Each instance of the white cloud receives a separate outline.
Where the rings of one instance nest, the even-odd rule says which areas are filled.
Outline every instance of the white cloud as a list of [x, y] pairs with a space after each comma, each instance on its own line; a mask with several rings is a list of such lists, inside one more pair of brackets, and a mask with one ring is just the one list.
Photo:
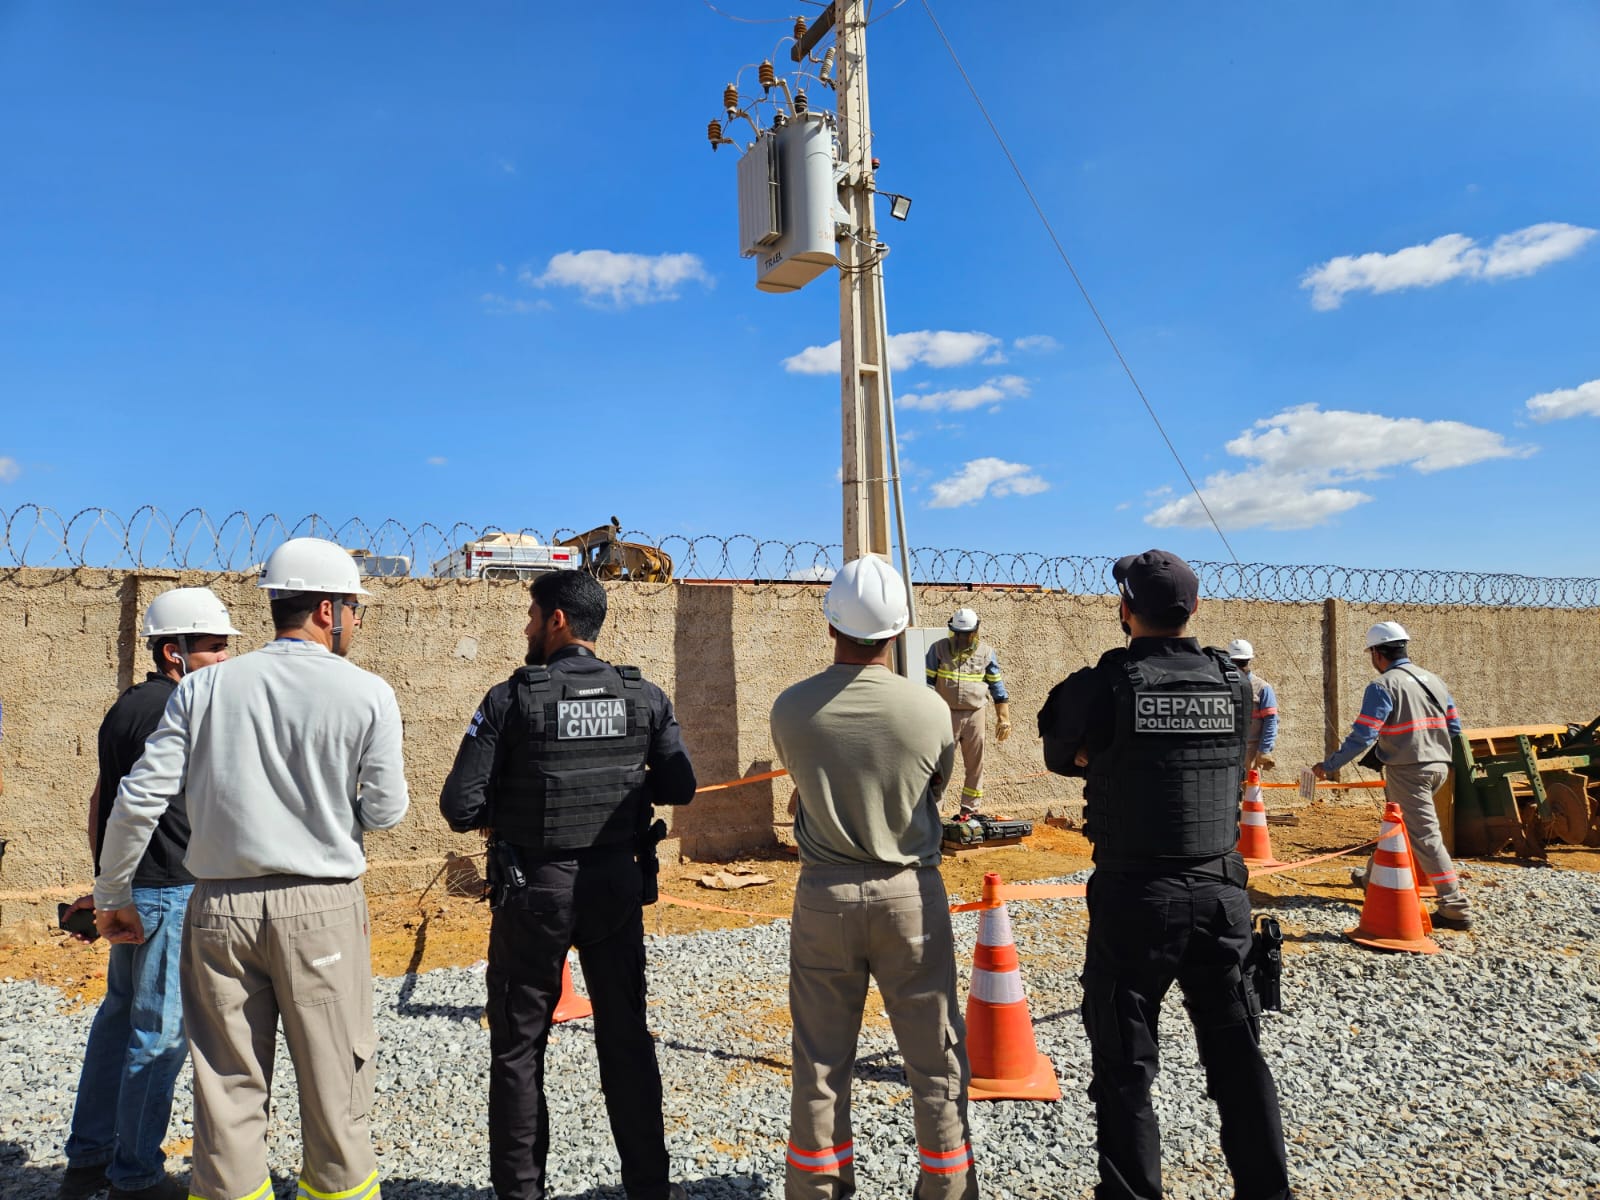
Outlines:
[[1035, 352], [1044, 353], [1053, 352], [1060, 349], [1061, 345], [1057, 339], [1047, 334], [1021, 336], [1014, 339], [1012, 345], [1015, 350], [1022, 352]]
[[841, 369], [841, 343], [837, 340], [825, 346], [811, 346], [783, 360], [783, 366], [789, 373], [809, 375], [838, 374]]
[[448, 464], [448, 458], [441, 456], [431, 456], [426, 459], [426, 463], [431, 466], [443, 466]]
[[1583, 415], [1600, 416], [1600, 380], [1592, 380], [1573, 388], [1556, 390], [1536, 395], [1526, 402], [1526, 407], [1533, 420], [1543, 422], [1565, 419]]
[[1524, 456], [1530, 451], [1508, 445], [1501, 434], [1455, 421], [1430, 421], [1340, 410], [1321, 411], [1315, 404], [1304, 404], [1256, 422], [1251, 428], [1224, 445], [1229, 454], [1256, 460], [1271, 470], [1286, 471], [1323, 465], [1358, 478], [1377, 478], [1383, 469], [1407, 464], [1425, 474], [1495, 458]]
[[960, 470], [948, 478], [933, 484], [930, 508], [947, 508], [973, 504], [987, 496], [1034, 495], [1048, 490], [1050, 484], [1032, 473], [1032, 468], [1026, 464], [1011, 463], [995, 457], [984, 457], [967, 462]]
[[1488, 251], [1484, 262], [1483, 273], [1486, 278], [1511, 278], [1531, 274], [1546, 266], [1577, 254], [1599, 230], [1549, 221], [1498, 237]]
[[[889, 335], [889, 357], [891, 370], [898, 371], [920, 364], [935, 368], [942, 368], [965, 365], [986, 358], [999, 350], [1002, 344], [997, 337], [980, 331], [936, 331], [922, 330]], [[840, 344], [837, 340], [825, 346], [811, 346], [783, 360], [785, 371], [797, 374], [836, 374], [840, 369]]]
[[7, 456], [0, 456], [0, 484], [9, 484], [15, 482], [22, 472], [21, 466], [14, 458]]
[[687, 253], [648, 255], [597, 250], [559, 252], [549, 260], [543, 273], [538, 275], [524, 267], [518, 278], [529, 286], [574, 288], [580, 292], [585, 303], [596, 306], [622, 308], [627, 306], [676, 299], [683, 285], [694, 281], [710, 287], [712, 282], [699, 256]]
[[[1360, 491], [1318, 485], [1312, 472], [1276, 472], [1260, 467], [1240, 472], [1219, 472], [1207, 478], [1202, 489], [1211, 513], [1225, 529], [1234, 530], [1260, 526], [1273, 530], [1298, 530], [1312, 527], [1373, 498]], [[1210, 522], [1192, 492], [1158, 507], [1144, 517], [1148, 524], [1158, 527], [1204, 527]]]
[[1435, 286], [1457, 278], [1503, 279], [1526, 275], [1577, 253], [1600, 231], [1558, 222], [1543, 222], [1500, 236], [1486, 249], [1464, 234], [1450, 234], [1387, 254], [1375, 252], [1354, 256], [1338, 256], [1307, 271], [1299, 286], [1312, 291], [1312, 306], [1322, 312], [1338, 308], [1346, 294], [1362, 290], [1376, 293]]
[[[1311, 528], [1374, 498], [1348, 484], [1382, 478], [1393, 469], [1406, 467], [1424, 475], [1492, 459], [1528, 456], [1532, 448], [1509, 445], [1499, 433], [1452, 421], [1428, 421], [1338, 410], [1324, 412], [1308, 403], [1259, 421], [1224, 446], [1230, 454], [1254, 462], [1242, 471], [1220, 471], [1207, 478], [1201, 490], [1212, 514], [1226, 530], [1260, 526], [1278, 531]], [[1145, 522], [1158, 527], [1200, 527], [1209, 523], [1203, 507], [1192, 493], [1165, 502], [1146, 515]]]
[[1000, 402], [1007, 398], [1028, 396], [1029, 382], [1021, 376], [1007, 375], [992, 378], [977, 387], [906, 395], [897, 398], [896, 404], [903, 409], [931, 411], [964, 411]]
[[791, 580], [823, 582], [831, 581], [834, 577], [835, 571], [834, 567], [823, 565], [814, 565], [807, 567], [794, 569], [789, 572], [787, 578]]

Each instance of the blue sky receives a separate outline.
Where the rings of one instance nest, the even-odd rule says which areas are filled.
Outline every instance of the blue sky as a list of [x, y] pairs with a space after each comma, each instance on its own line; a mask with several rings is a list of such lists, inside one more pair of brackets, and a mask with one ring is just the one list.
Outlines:
[[[0, 2], [0, 508], [162, 508], [583, 529], [611, 516], [658, 537], [706, 533], [838, 541], [838, 385], [826, 349], [838, 336], [835, 275], [786, 297], [761, 294], [737, 249], [736, 150], [709, 151], [703, 131], [738, 68], [768, 56], [804, 0], [716, 0], [729, 19], [696, 0], [591, 4], [65, 4]], [[1600, 553], [1573, 533], [1592, 524], [1600, 418], [1600, 11], [1585, 0], [1524, 5], [1447, 3], [1210, 6], [930, 0], [1112, 330], [1242, 559], [1599, 575]], [[1225, 556], [1014, 179], [918, 0], [878, 0], [869, 42], [878, 186], [914, 197], [911, 221], [883, 225], [912, 545], [1112, 555], [1159, 544], [1200, 559]]]

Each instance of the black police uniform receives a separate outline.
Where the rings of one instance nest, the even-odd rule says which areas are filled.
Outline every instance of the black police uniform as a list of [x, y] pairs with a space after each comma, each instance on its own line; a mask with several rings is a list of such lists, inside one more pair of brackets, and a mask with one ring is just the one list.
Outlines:
[[546, 667], [524, 667], [489, 692], [467, 731], [441, 796], [441, 811], [454, 831], [491, 827], [497, 839], [514, 847], [526, 884], [509, 890], [492, 916], [487, 971], [487, 1007], [491, 1047], [489, 1107], [491, 1179], [499, 1200], [538, 1200], [545, 1195], [544, 1175], [549, 1143], [548, 1115], [543, 1096], [544, 1053], [568, 948], [577, 948], [591, 1004], [601, 1083], [629, 1200], [663, 1200], [669, 1193], [659, 1070], [647, 1023], [639, 840], [654, 804], [681, 805], [691, 801], [697, 784], [669, 699], [631, 667], [612, 667], [579, 645], [555, 651]]
[[[1209, 1095], [1219, 1106], [1222, 1148], [1240, 1200], [1279, 1200], [1290, 1195], [1277, 1091], [1259, 1047], [1259, 1004], [1243, 974], [1252, 931], [1244, 863], [1236, 851], [1241, 776], [1251, 707], [1248, 683], [1220, 650], [1202, 650], [1193, 638], [1140, 637], [1056, 685], [1038, 718], [1047, 765], [1054, 773], [1086, 777], [1086, 827], [1096, 867], [1088, 887], [1089, 927], [1084, 974], [1083, 1016], [1093, 1055], [1089, 1095], [1096, 1105], [1099, 1184], [1094, 1195], [1103, 1200], [1155, 1200], [1162, 1195], [1159, 1130], [1149, 1093], [1159, 1067], [1158, 1018], [1162, 999], [1176, 980], [1195, 1031]], [[1088, 754], [1087, 768], [1073, 762], [1080, 748]]]

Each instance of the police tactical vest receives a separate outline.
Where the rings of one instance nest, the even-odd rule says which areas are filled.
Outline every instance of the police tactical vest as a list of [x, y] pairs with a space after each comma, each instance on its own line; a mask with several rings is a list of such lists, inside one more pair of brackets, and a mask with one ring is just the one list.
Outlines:
[[1096, 862], [1138, 864], [1161, 859], [1218, 857], [1236, 846], [1245, 742], [1251, 714], [1251, 692], [1244, 676], [1220, 649], [1209, 648], [1192, 655], [1130, 660], [1125, 649], [1103, 655], [1099, 665], [1111, 684], [1115, 708], [1115, 733], [1107, 749], [1093, 756], [1087, 775], [1088, 824]]
[[637, 839], [645, 798], [646, 761], [650, 742], [650, 717], [641, 674], [636, 667], [605, 665], [603, 670], [578, 673], [553, 673], [543, 666], [519, 668], [512, 677], [517, 736], [506, 738], [507, 752], [492, 799], [491, 823], [498, 837], [535, 851], [571, 851], [626, 844]]
[[957, 652], [952, 636], [935, 643], [935, 689], [952, 709], [967, 710], [982, 708], [988, 703], [989, 695], [986, 672], [993, 655], [992, 647], [980, 640], [975, 639], [973, 644], [965, 653]]

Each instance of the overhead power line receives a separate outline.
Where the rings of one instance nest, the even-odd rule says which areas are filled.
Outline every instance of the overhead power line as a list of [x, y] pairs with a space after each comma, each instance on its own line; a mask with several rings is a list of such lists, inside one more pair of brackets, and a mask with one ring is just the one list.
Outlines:
[[1009, 164], [1081, 295], [1164, 442], [1229, 555], [1237, 564], [1240, 560], [1165, 428], [1060, 240], [1016, 159], [927, 0], [921, 0], [922, 5]]

